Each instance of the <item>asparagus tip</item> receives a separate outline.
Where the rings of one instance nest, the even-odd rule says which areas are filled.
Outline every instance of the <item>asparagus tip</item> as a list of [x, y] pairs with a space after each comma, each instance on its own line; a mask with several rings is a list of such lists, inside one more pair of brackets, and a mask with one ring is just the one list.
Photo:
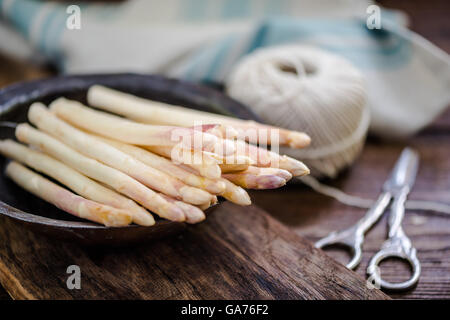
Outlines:
[[198, 188], [188, 186], [184, 186], [179, 190], [183, 201], [196, 205], [202, 204], [210, 201], [212, 196], [211, 194], [206, 191], [203, 190]]
[[294, 148], [302, 148], [307, 147], [310, 143], [311, 142], [311, 138], [306, 134], [301, 132], [290, 132], [288, 135], [288, 143], [289, 147]]
[[301, 167], [299, 164], [299, 167], [292, 170], [291, 172], [293, 176], [299, 177], [304, 176], [310, 174], [310, 171], [308, 167], [301, 162], [300, 161]]

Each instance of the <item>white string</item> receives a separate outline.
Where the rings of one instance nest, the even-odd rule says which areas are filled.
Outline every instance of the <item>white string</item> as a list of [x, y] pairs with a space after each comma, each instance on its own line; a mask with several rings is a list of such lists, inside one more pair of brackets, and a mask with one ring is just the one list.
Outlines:
[[[336, 200], [343, 204], [364, 209], [368, 209], [374, 204], [374, 200], [351, 195], [347, 194], [340, 190], [334, 187], [329, 186], [321, 183], [315, 178], [311, 176], [306, 176], [299, 179], [304, 183], [317, 192], [335, 199]], [[407, 200], [404, 206], [408, 209], [413, 210], [423, 211], [423, 213], [435, 212], [450, 215], [450, 205], [442, 203], [432, 201], [412, 200]]]
[[352, 164], [361, 151], [370, 122], [370, 111], [366, 103], [367, 91], [363, 75], [347, 61], [338, 56], [317, 48], [295, 44], [290, 44], [257, 50], [241, 60], [232, 71], [226, 81], [226, 90], [230, 96], [245, 104], [266, 123], [287, 129], [307, 132], [312, 141], [308, 148], [296, 149], [280, 147], [280, 153], [302, 160], [311, 170], [312, 175], [334, 177], [344, 168]]

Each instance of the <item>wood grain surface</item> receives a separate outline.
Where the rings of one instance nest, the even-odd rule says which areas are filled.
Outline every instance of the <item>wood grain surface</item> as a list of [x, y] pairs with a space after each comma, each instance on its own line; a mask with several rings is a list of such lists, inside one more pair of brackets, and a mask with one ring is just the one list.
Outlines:
[[[305, 292], [313, 292], [319, 296], [335, 297], [326, 286], [317, 292], [311, 287], [302, 288], [306, 270], [296, 269], [300, 262], [310, 262], [311, 257], [300, 254], [301, 250], [312, 250], [297, 234], [314, 241], [333, 230], [345, 228], [356, 221], [365, 213], [361, 210], [342, 205], [303, 186], [293, 185], [277, 191], [251, 192], [255, 203], [247, 216], [255, 218], [243, 229], [242, 218], [248, 217], [233, 210], [233, 206], [229, 204], [209, 218], [206, 223], [194, 227], [180, 238], [175, 238], [166, 243], [139, 247], [132, 254], [148, 253], [151, 257], [143, 259], [127, 273], [112, 264], [125, 263], [126, 249], [114, 253], [57, 244], [67, 250], [47, 250], [48, 240], [17, 228], [8, 222], [0, 221], [1, 252], [6, 258], [0, 257], [0, 274], [3, 284], [13, 297], [45, 297], [45, 292], [37, 294], [33, 287], [40, 286], [58, 294], [58, 298], [79, 297], [80, 293], [68, 292], [64, 287], [66, 263], [86, 263], [86, 267], [93, 271], [93, 276], [84, 282], [100, 296], [107, 297], [118, 293], [114, 287], [102, 287], [102, 279], [113, 279], [116, 274], [122, 275], [124, 279], [118, 280], [124, 293], [137, 286], [139, 290], [124, 297], [156, 296], [160, 298], [180, 298], [229, 297], [235, 294], [232, 298], [261, 297], [304, 297]], [[376, 197], [387, 174], [404, 146], [410, 145], [418, 149], [421, 155], [421, 168], [410, 198], [450, 202], [450, 110], [446, 111], [434, 124], [410, 140], [402, 143], [391, 143], [370, 139], [355, 165], [338, 179], [329, 183], [353, 194], [370, 198]], [[401, 294], [388, 293], [392, 298], [450, 298], [450, 220], [448, 216], [421, 212], [407, 211], [403, 227], [416, 248], [422, 264], [422, 275], [416, 288]], [[450, 53], [450, 21], [448, 17], [450, 2], [445, 0], [420, 1], [404, 0], [382, 0], [382, 5], [403, 10], [410, 15], [411, 28]], [[331, 264], [338, 272], [338, 278], [327, 278], [334, 283], [343, 283], [348, 277], [361, 284], [368, 260], [378, 249], [386, 234], [386, 218], [367, 234], [362, 263], [357, 270], [361, 277], [355, 279], [339, 266]], [[0, 86], [21, 80], [40, 77], [50, 72], [0, 57]], [[407, 265], [389, 262], [383, 265], [383, 274], [389, 280], [403, 280], [408, 271]], [[34, 251], [39, 258], [34, 265], [26, 266], [12, 263], [18, 268], [8, 273], [10, 262]], [[366, 293], [362, 284], [356, 292], [348, 292], [342, 287], [340, 293], [347, 297], [351, 294], [361, 297]], [[35, 273], [47, 275], [34, 285], [27, 278]], [[169, 253], [184, 261], [184, 265], [167, 262]], [[227, 253], [211, 260], [204, 258], [216, 250]], [[323, 255], [316, 253], [313, 264], [325, 259]], [[0, 299], [8, 298], [8, 294], [0, 289]], [[21, 287], [16, 280], [21, 277], [26, 285]], [[161, 281], [148, 285], [155, 277]], [[295, 288], [287, 287], [289, 283], [295, 284]], [[150, 260], [155, 263], [153, 267], [148, 265]], [[218, 282], [221, 289], [214, 290]], [[235, 233], [232, 228], [242, 228]], [[149, 269], [152, 277], [146, 277]], [[289, 253], [280, 257], [280, 252]], [[235, 280], [230, 274], [237, 274]], [[250, 230], [254, 236], [249, 238]]]
[[[64, 244], [30, 233], [2, 218], [0, 232], [0, 279], [11, 295], [17, 299], [172, 299], [380, 299], [388, 298], [381, 291], [367, 288], [365, 279], [330, 259], [321, 251], [316, 249], [308, 242], [255, 206], [245, 208], [229, 203], [225, 203], [209, 216], [206, 222], [192, 227], [181, 235], [151, 244], [128, 248], [84, 248], [69, 244]], [[72, 264], [80, 266], [81, 274], [81, 290], [70, 290], [66, 288], [67, 267]]]

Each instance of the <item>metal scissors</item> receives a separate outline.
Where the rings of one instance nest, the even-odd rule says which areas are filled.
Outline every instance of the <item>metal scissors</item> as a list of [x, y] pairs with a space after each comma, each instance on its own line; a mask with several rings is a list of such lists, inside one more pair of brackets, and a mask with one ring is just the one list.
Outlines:
[[[402, 153], [390, 175], [389, 179], [383, 185], [382, 192], [376, 202], [368, 211], [363, 218], [358, 221], [354, 226], [344, 230], [330, 233], [327, 237], [321, 239], [314, 245], [318, 248], [333, 245], [340, 245], [349, 248], [353, 255], [353, 259], [345, 266], [350, 269], [354, 269], [359, 265], [362, 255], [362, 245], [364, 241], [364, 235], [379, 219], [392, 201], [388, 224], [389, 228], [387, 240], [383, 244], [379, 252], [372, 257], [367, 268], [367, 273], [372, 280], [382, 288], [393, 290], [404, 290], [410, 288], [417, 283], [420, 275], [421, 269], [420, 263], [416, 255], [416, 250], [409, 239], [404, 232], [401, 226], [405, 211], [405, 201], [414, 183], [418, 169], [419, 161], [419, 157], [417, 152], [409, 148], [405, 148]], [[404, 282], [398, 283], [394, 283], [383, 280], [381, 277], [379, 265], [381, 261], [388, 258], [397, 258], [405, 260], [412, 266], [412, 275], [410, 279]]]

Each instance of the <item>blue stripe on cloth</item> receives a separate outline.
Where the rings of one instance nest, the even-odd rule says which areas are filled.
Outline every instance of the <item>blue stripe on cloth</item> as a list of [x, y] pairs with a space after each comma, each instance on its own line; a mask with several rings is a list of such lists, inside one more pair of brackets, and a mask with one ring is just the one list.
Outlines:
[[[251, 37], [247, 48], [243, 54], [251, 52], [258, 48], [289, 43], [312, 44], [345, 57], [361, 69], [383, 70], [403, 67], [408, 63], [412, 55], [411, 43], [404, 37], [394, 32], [383, 30], [368, 30], [364, 20], [355, 19], [351, 20], [342, 20], [292, 19], [284, 17], [267, 19], [262, 22]], [[197, 81], [216, 82], [220, 76], [221, 68], [232, 48], [234, 38], [227, 37], [198, 51], [194, 57], [186, 75], [188, 79]]]
[[179, 17], [181, 17], [189, 21], [199, 21], [204, 20], [207, 16], [206, 17], [207, 12], [207, 8], [210, 3], [210, 1], [206, 0], [185, 0], [181, 2], [180, 9]]
[[286, 2], [288, 1], [286, 0], [266, 0], [266, 2], [264, 5], [264, 14], [267, 16], [271, 16], [280, 15], [287, 11], [288, 6]]
[[[408, 62], [412, 54], [411, 43], [403, 37], [383, 30], [368, 30], [365, 24], [365, 21], [357, 19], [349, 20], [337, 20], [303, 19], [301, 20], [283, 17], [265, 19], [256, 30], [247, 50], [248, 53], [258, 48], [295, 42], [298, 43], [310, 43], [321, 46], [323, 48], [340, 54], [346, 57], [359, 67], [366, 68], [391, 68], [403, 66]], [[321, 43], [316, 41], [321, 37], [328, 37], [334, 40], [332, 43]]]
[[184, 79], [192, 81], [196, 81], [200, 79], [204, 79], [204, 75], [206, 74], [206, 68], [205, 66], [212, 58], [211, 50], [212, 51], [211, 47], [207, 47], [209, 48], [204, 48], [199, 50], [191, 59], [190, 63], [186, 69]]
[[[13, 1], [10, 8], [8, 12], [4, 12], [9, 16], [7, 17], [25, 37], [28, 37], [30, 29], [33, 19], [42, 7], [42, 3], [34, 1], [28, 0], [21, 0], [19, 1]], [[3, 3], [0, 4], [3, 5]]]
[[65, 7], [59, 6], [51, 9], [48, 14], [42, 26], [41, 30], [41, 34], [39, 38], [38, 44], [41, 50], [48, 56], [52, 58], [57, 65], [61, 65], [61, 58], [62, 60], [60, 49], [60, 39], [61, 35], [66, 28], [67, 15], [65, 11]]
[[42, 24], [38, 41], [37, 45], [38, 45], [39, 49], [46, 53], [47, 50], [46, 45], [46, 41], [47, 35], [50, 31], [53, 22], [56, 17], [57, 17], [59, 10], [57, 7], [51, 8], [50, 8], [45, 19]]
[[226, 59], [226, 57], [235, 42], [236, 38], [235, 35], [228, 35], [223, 39], [200, 50], [194, 55], [184, 73], [183, 79], [194, 81], [200, 81], [208, 83], [217, 82], [223, 67], [223, 63]]
[[251, 14], [250, 5], [250, 0], [228, 0], [223, 2], [223, 4], [221, 12], [221, 17], [225, 19], [241, 18], [249, 16]]
[[256, 30], [252, 40], [250, 42], [246, 51], [246, 53], [250, 53], [251, 52], [257, 48], [263, 46], [266, 40], [270, 27], [270, 20], [269, 20], [262, 22], [258, 28]]
[[236, 38], [235, 35], [231, 34], [221, 41], [217, 46], [215, 52], [216, 52], [215, 56], [211, 61], [208, 72], [203, 79], [208, 82], [212, 82], [216, 80], [220, 74], [222, 70], [224, 62], [228, 53], [235, 43]]

